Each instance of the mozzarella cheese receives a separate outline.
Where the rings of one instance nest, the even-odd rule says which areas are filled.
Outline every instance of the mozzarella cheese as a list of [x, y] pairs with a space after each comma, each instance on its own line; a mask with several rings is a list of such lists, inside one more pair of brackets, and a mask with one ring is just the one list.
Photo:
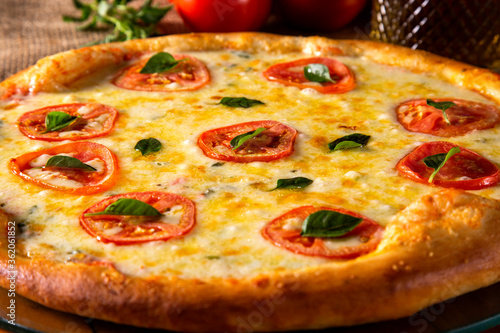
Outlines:
[[[229, 277], [254, 276], [262, 273], [321, 265], [335, 261], [296, 254], [270, 244], [259, 233], [266, 223], [292, 209], [304, 205], [340, 207], [360, 213], [384, 225], [399, 211], [424, 194], [435, 191], [435, 187], [415, 183], [398, 175], [395, 168], [397, 162], [422, 142], [442, 140], [450, 141], [476, 151], [496, 164], [500, 163], [499, 128], [475, 132], [459, 137], [445, 139], [407, 131], [397, 122], [394, 110], [398, 104], [414, 98], [456, 97], [486, 103], [493, 103], [478, 93], [400, 68], [377, 64], [367, 59], [339, 56], [335, 58], [349, 66], [356, 76], [357, 86], [353, 91], [338, 95], [324, 95], [311, 88], [301, 90], [265, 80], [261, 73], [272, 64], [303, 58], [302, 54], [279, 55], [206, 52], [189, 53], [204, 61], [211, 73], [211, 83], [196, 91], [164, 93], [122, 90], [109, 83], [119, 68], [113, 67], [82, 79], [65, 91], [39, 94], [28, 98], [19, 106], [0, 111], [0, 120], [9, 126], [0, 127], [0, 136], [9, 149], [2, 149], [0, 175], [4, 184], [0, 190], [0, 201], [17, 222], [24, 222], [23, 232], [18, 235], [20, 255], [46, 257], [61, 261], [74, 259], [74, 253], [103, 258], [114, 263], [120, 271], [133, 276], [173, 275], [186, 278]], [[115, 187], [103, 194], [77, 197], [29, 184], [9, 172], [7, 166], [9, 159], [40, 148], [53, 147], [56, 143], [31, 141], [15, 129], [14, 124], [24, 112], [69, 101], [102, 103], [116, 108], [121, 112], [115, 128], [107, 137], [91, 139], [110, 148], [118, 156], [120, 177]], [[189, 234], [180, 238], [137, 245], [119, 246], [101, 243], [80, 228], [79, 217], [83, 210], [111, 194], [158, 190], [184, 195], [196, 203], [197, 224]], [[235, 163], [218, 163], [202, 154], [196, 143], [200, 134], [207, 130], [254, 120], [277, 120], [299, 131], [292, 156], [271, 162]], [[357, 149], [329, 152], [327, 142], [355, 132], [372, 135], [368, 146]], [[279, 178], [306, 177], [315, 182], [301, 190], [268, 190], [274, 188]], [[265, 103], [248, 109], [225, 107], [217, 103], [225, 96], [257, 99]], [[159, 152], [144, 156], [133, 149], [138, 140], [155, 137], [164, 145]], [[475, 192], [488, 197], [500, 199], [500, 189], [495, 187]], [[169, 223], [177, 223], [179, 214], [165, 217]], [[327, 247], [337, 247], [339, 241], [327, 241]], [[120, 229], [107, 229], [107, 233], [116, 234]], [[87, 162], [98, 169], [98, 162]], [[88, 110], [82, 108], [78, 113], [85, 114]], [[289, 228], [298, 228], [291, 221]]]

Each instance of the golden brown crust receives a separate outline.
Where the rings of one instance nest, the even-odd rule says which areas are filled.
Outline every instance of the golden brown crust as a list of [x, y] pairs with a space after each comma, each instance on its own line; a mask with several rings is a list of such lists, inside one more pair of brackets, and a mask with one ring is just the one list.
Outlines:
[[[493, 283], [500, 280], [500, 258], [496, 255], [500, 250], [500, 203], [461, 191], [444, 190], [422, 198], [399, 213], [386, 229], [383, 240], [375, 252], [357, 259], [344, 262], [334, 262], [316, 267], [243, 279], [212, 278], [204, 280], [163, 277], [140, 278], [126, 276], [110, 267], [77, 263], [58, 263], [43, 259], [17, 258], [17, 292], [50, 307], [87, 316], [133, 325], [185, 331], [260, 331], [319, 328], [337, 325], [351, 325], [407, 316], [429, 305]], [[288, 37], [260, 34], [193, 34], [145, 40], [136, 40], [121, 44], [101, 45], [60, 54], [40, 60], [36, 65], [0, 83], [0, 96], [8, 98], [17, 93], [31, 93], [63, 89], [81, 76], [145, 51], [158, 51], [166, 48], [175, 51], [233, 49], [249, 51], [284, 52], [303, 52], [307, 54], [342, 54], [369, 58], [385, 64], [405, 67], [414, 71], [430, 73], [441, 79], [478, 91], [500, 103], [500, 82], [496, 74], [426, 53], [378, 43], [354, 41], [334, 41], [317, 37], [308, 38]], [[7, 252], [0, 251], [0, 285], [7, 286]], [[8, 238], [1, 233], [0, 248], [5, 250]], [[0, 229], [7, 221], [6, 215], [0, 212]]]
[[[444, 190], [423, 197], [400, 213], [387, 227], [383, 241], [374, 253], [354, 260], [295, 271], [239, 280], [214, 278], [205, 281], [158, 277], [144, 279], [128, 277], [108, 267], [69, 263], [58, 264], [42, 259], [32, 260], [17, 258], [18, 281], [17, 288], [19, 293], [50, 307], [87, 316], [134, 325], [188, 331], [237, 331], [249, 326], [253, 331], [299, 329], [358, 324], [407, 316], [429, 305], [493, 283], [500, 279], [500, 258], [496, 255], [500, 249], [500, 202], [461, 191]], [[6, 286], [6, 266], [1, 266], [2, 285]]]
[[204, 34], [174, 35], [149, 39], [139, 39], [121, 43], [98, 45], [61, 53], [41, 59], [33, 66], [9, 78], [0, 84], [0, 96], [7, 97], [12, 93], [35, 93], [39, 91], [52, 91], [62, 89], [82, 76], [114, 63], [118, 63], [138, 53], [163, 50], [167, 48], [172, 51], [179, 52], [202, 50], [216, 50], [227, 49], [276, 53], [301, 52], [312, 55], [323, 55], [342, 54], [350, 56], [363, 56], [384, 64], [404, 67], [416, 72], [424, 72], [443, 80], [478, 92], [500, 103], [500, 76], [496, 73], [422, 51], [418, 51], [395, 45], [368, 41], [348, 40], [333, 40], [321, 37], [293, 37], [256, 33]]

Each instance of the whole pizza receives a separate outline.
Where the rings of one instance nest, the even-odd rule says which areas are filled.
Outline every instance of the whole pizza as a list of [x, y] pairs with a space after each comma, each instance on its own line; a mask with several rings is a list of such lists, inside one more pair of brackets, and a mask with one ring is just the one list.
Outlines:
[[0, 83], [1, 188], [0, 193], [0, 284], [8, 289], [15, 271], [15, 292], [49, 307], [84, 316], [143, 327], [196, 332], [243, 332], [311, 329], [367, 323], [408, 316], [425, 307], [500, 281], [499, 129], [500, 78], [497, 74], [426, 53], [381, 43], [241, 33], [181, 35], [94, 46], [54, 55]]

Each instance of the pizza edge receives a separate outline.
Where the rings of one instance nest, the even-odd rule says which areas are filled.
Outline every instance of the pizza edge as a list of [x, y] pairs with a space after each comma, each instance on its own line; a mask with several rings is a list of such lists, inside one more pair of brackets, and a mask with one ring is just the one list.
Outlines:
[[[425, 307], [494, 283], [500, 279], [500, 258], [496, 255], [500, 249], [500, 202], [458, 190], [442, 190], [421, 198], [398, 214], [393, 222], [387, 226], [383, 240], [375, 252], [356, 259], [293, 271], [262, 275], [243, 279], [221, 278], [199, 279], [183, 279], [175, 277], [153, 277], [147, 278], [129, 277], [109, 267], [72, 263], [55, 263], [42, 258], [31, 259], [16, 257], [17, 279], [16, 292], [48, 307], [80, 315], [133, 325], [185, 331], [237, 331], [243, 325], [251, 325], [252, 331], [285, 330], [350, 325], [405, 317]], [[8, 286], [6, 258], [7, 238], [3, 234], [0, 243], [0, 283], [4, 288]], [[2, 214], [1, 224], [7, 223], [7, 215]], [[263, 319], [256, 325], [252, 316]]]
[[[387, 227], [382, 242], [375, 252], [354, 260], [295, 271], [270, 274], [245, 279], [215, 278], [205, 280], [158, 277], [144, 278], [128, 277], [108, 267], [69, 263], [56, 263], [43, 259], [16, 258], [18, 293], [49, 307], [86, 316], [139, 326], [189, 331], [236, 331], [242, 327], [258, 331], [320, 328], [337, 325], [351, 325], [407, 316], [429, 305], [494, 283], [500, 279], [500, 259], [495, 255], [500, 249], [500, 202], [461, 191], [443, 190], [421, 198], [397, 215]], [[135, 52], [157, 51], [166, 48], [179, 51], [228, 49], [294, 52], [366, 56], [379, 62], [433, 74], [444, 80], [475, 90], [495, 100], [499, 100], [500, 81], [494, 73], [423, 52], [373, 42], [335, 41], [317, 37], [304, 38], [257, 34], [193, 34], [132, 41], [121, 44], [102, 45], [66, 52], [42, 59], [34, 66], [0, 83], [0, 97], [9, 98], [14, 94], [33, 93], [60, 89], [82, 76], [105, 66], [122, 61]], [[0, 285], [7, 287], [7, 237], [2, 233], [0, 243]], [[1, 214], [1, 224], [7, 223], [7, 215]]]
[[145, 52], [158, 52], [167, 48], [174, 52], [222, 50], [263, 51], [273, 53], [299, 52], [309, 55], [332, 55], [365, 56], [379, 63], [403, 67], [415, 72], [422, 72], [440, 79], [478, 92], [500, 103], [500, 75], [493, 72], [419, 50], [413, 50], [400, 46], [370, 41], [352, 40], [334, 40], [322, 37], [294, 37], [260, 33], [229, 33], [225, 34], [205, 33], [191, 33], [193, 34], [175, 35], [146, 39], [138, 39], [120, 43], [103, 44], [67, 51], [40, 59], [36, 64], [8, 78], [0, 84], [0, 99], [6, 99], [17, 94], [23, 95], [41, 92], [57, 91], [86, 75], [107, 66], [118, 63]]

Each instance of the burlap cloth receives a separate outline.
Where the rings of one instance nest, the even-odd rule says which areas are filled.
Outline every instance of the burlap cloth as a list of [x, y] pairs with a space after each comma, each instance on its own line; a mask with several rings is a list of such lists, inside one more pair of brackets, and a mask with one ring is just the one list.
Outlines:
[[[80, 47], [87, 43], [102, 39], [108, 33], [104, 32], [82, 32], [75, 29], [78, 24], [62, 22], [62, 15], [70, 15], [77, 16], [81, 13], [73, 7], [72, 0], [0, 0], [0, 81], [13, 74], [32, 65], [40, 58], [59, 52]], [[181, 33], [190, 32], [184, 26], [179, 16], [172, 9], [165, 18], [169, 23], [169, 33]]]
[[[74, 8], [71, 0], [0, 0], [0, 81], [15, 73], [36, 63], [37, 59], [59, 52], [80, 47], [87, 43], [102, 39], [108, 33], [104, 32], [82, 32], [75, 29], [78, 24], [62, 22], [62, 15], [68, 15], [79, 16], [80, 12]], [[367, 24], [369, 19], [369, 7], [353, 24], [336, 32], [322, 35], [335, 38], [368, 38]], [[171, 10], [164, 19], [168, 23], [168, 34], [189, 32], [175, 10]], [[262, 31], [294, 35], [307, 34], [289, 27], [271, 18]], [[163, 4], [167, 4], [167, 0], [158, 0]]]

